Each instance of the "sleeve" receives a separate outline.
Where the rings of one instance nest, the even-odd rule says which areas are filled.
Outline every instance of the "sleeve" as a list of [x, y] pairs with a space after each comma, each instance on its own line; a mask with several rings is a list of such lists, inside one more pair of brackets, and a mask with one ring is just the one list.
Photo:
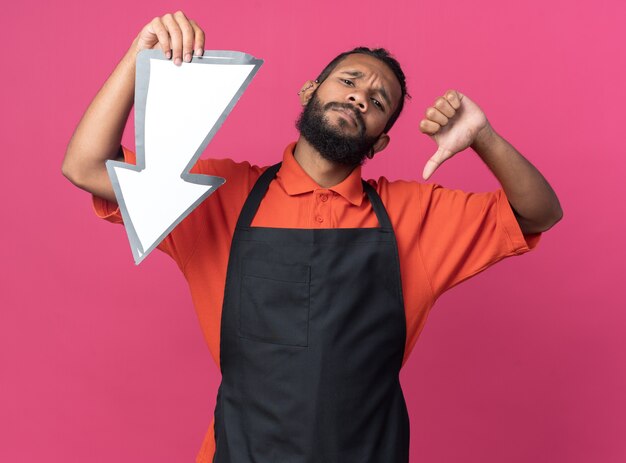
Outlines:
[[[121, 213], [118, 204], [92, 194], [92, 205], [96, 216], [112, 223], [123, 223]], [[136, 157], [133, 151], [123, 146], [121, 146], [124, 158], [124, 162], [135, 165], [136, 163]]]
[[[199, 236], [203, 233], [216, 237], [227, 236], [234, 227], [240, 210], [250, 189], [262, 171], [258, 166], [252, 166], [247, 162], [241, 162], [237, 163], [229, 159], [201, 159], [191, 168], [190, 173], [220, 176], [226, 179], [226, 183], [215, 191], [209, 198], [198, 206], [165, 237], [157, 247], [175, 260], [180, 269], [184, 271], [185, 266], [191, 256], [195, 251]], [[95, 214], [100, 218], [113, 223], [123, 224], [123, 220], [118, 204], [92, 194], [92, 202]], [[136, 154], [131, 150], [122, 146], [125, 162], [136, 165]], [[209, 220], [216, 217], [220, 220]]]
[[485, 269], [506, 257], [523, 254], [536, 247], [541, 237], [541, 233], [524, 235], [521, 230], [503, 189], [485, 193], [469, 193], [458, 190], [447, 189], [438, 184], [429, 184], [420, 189], [421, 222], [419, 228], [418, 240], [427, 272], [430, 276], [435, 298], [439, 297], [442, 293]]

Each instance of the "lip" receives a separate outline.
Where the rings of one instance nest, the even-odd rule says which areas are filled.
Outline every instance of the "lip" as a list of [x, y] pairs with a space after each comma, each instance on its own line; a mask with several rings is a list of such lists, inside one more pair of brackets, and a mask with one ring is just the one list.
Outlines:
[[343, 108], [333, 108], [334, 111], [338, 112], [345, 118], [352, 122], [354, 126], [358, 128], [358, 124], [356, 120], [356, 119], [351, 111]]

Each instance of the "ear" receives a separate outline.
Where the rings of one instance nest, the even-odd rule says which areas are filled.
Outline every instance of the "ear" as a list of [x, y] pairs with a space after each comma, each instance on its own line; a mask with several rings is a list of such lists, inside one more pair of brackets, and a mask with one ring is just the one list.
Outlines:
[[373, 158], [375, 154], [385, 149], [389, 143], [390, 142], [390, 138], [386, 133], [382, 133], [379, 137], [374, 145], [373, 144], [372, 151], [368, 155], [367, 157], [371, 159]]
[[306, 106], [311, 98], [313, 93], [317, 88], [320, 85], [318, 81], [309, 80], [304, 83], [301, 89], [298, 93], [300, 100], [302, 106]]

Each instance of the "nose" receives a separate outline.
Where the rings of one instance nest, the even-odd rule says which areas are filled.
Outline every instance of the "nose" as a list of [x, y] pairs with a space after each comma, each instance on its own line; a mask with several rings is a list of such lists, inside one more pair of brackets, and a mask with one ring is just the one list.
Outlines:
[[367, 99], [364, 94], [364, 93], [358, 90], [354, 90], [347, 96], [347, 100], [361, 112], [367, 111], [368, 105]]

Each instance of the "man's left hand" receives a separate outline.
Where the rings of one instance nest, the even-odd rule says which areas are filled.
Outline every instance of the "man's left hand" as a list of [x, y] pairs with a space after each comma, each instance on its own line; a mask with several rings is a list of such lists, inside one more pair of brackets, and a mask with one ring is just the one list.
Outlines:
[[473, 144], [476, 139], [491, 134], [492, 129], [484, 113], [479, 106], [466, 96], [455, 90], [448, 90], [443, 97], [438, 97], [433, 106], [427, 108], [425, 112], [426, 118], [420, 121], [420, 131], [429, 135], [437, 144], [438, 148], [436, 152], [427, 162], [424, 168], [423, 175], [424, 180], [428, 179], [437, 168], [445, 161]]

